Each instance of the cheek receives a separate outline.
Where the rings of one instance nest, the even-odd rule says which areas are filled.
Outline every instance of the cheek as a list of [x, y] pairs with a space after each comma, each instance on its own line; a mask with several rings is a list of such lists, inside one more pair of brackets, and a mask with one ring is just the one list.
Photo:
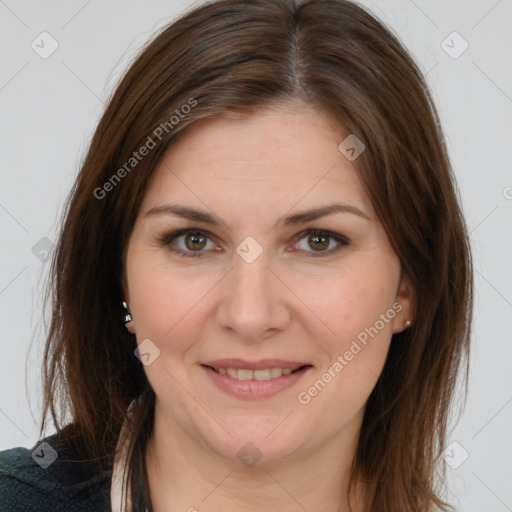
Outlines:
[[336, 276], [327, 276], [324, 282], [311, 283], [307, 290], [303, 288], [303, 295], [308, 298], [308, 305], [312, 303], [312, 308], [325, 323], [323, 331], [342, 338], [353, 337], [366, 328], [372, 326], [392, 305], [395, 297], [398, 278], [389, 268], [385, 269], [380, 265], [367, 265], [347, 270], [343, 270]]
[[[201, 304], [218, 279], [206, 273], [202, 276], [185, 271], [179, 272], [160, 263], [154, 264], [150, 261], [138, 261], [135, 257], [132, 263], [133, 270], [130, 281], [131, 308], [136, 322], [137, 339], [149, 338], [164, 350], [180, 351], [186, 348], [190, 343], [194, 329], [199, 329], [200, 324]], [[172, 344], [168, 343], [172, 338]]]
[[382, 279], [382, 275], [390, 275], [389, 273], [369, 272], [368, 266], [365, 273], [353, 273], [324, 285], [324, 293], [313, 292], [314, 287], [306, 291], [310, 297], [316, 297], [314, 309], [323, 322], [312, 322], [308, 327], [314, 335], [319, 352], [325, 355], [321, 366], [312, 380], [305, 382], [298, 399], [301, 404], [306, 404], [312, 416], [319, 414], [328, 429], [338, 429], [339, 425], [347, 423], [362, 409], [374, 387], [385, 363], [392, 334], [393, 319], [396, 313], [393, 307], [396, 285], [394, 281]]
[[364, 393], [370, 390], [381, 371], [386, 358], [393, 330], [393, 320], [396, 314], [395, 296], [399, 277], [399, 269], [392, 260], [386, 263], [382, 260], [362, 263], [340, 271], [334, 280], [332, 273], [329, 279], [321, 280], [315, 286], [311, 282], [302, 292], [304, 297], [308, 297], [307, 305], [318, 315], [309, 325], [309, 329], [314, 333], [319, 348], [327, 357], [321, 371], [327, 371], [336, 361], [340, 364], [331, 370], [340, 386], [357, 386]]

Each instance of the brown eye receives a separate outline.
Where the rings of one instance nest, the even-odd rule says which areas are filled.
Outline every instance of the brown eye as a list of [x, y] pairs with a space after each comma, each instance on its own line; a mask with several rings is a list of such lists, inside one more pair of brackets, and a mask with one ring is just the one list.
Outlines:
[[181, 229], [158, 237], [159, 243], [163, 246], [168, 247], [171, 251], [184, 257], [201, 257], [206, 255], [209, 249], [218, 252], [221, 250], [212, 240], [210, 233], [197, 229]]
[[308, 243], [309, 243], [311, 248], [312, 248], [316, 251], [321, 251], [326, 249], [329, 245], [329, 237], [324, 235], [318, 234], [313, 234], [308, 237]]
[[307, 256], [318, 257], [331, 255], [350, 244], [349, 240], [345, 237], [339, 234], [321, 230], [312, 229], [303, 233], [302, 234], [296, 246], [300, 251], [305, 253]]
[[202, 250], [206, 245], [207, 237], [201, 234], [197, 233], [190, 233], [185, 236], [185, 243], [186, 247], [192, 251]]

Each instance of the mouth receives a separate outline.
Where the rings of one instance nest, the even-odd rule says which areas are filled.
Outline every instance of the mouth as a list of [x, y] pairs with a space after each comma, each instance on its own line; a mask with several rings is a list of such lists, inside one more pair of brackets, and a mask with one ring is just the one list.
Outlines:
[[314, 366], [304, 361], [292, 361], [285, 359], [262, 359], [255, 361], [230, 357], [201, 362], [200, 366], [217, 389], [227, 394], [243, 400], [267, 399], [297, 385], [300, 380], [313, 371]]
[[290, 367], [283, 367], [277, 366], [259, 369], [226, 367], [217, 367], [204, 364], [201, 365], [212, 370], [217, 374], [224, 375], [232, 379], [243, 381], [251, 380], [266, 381], [280, 378], [306, 369], [313, 366], [308, 364], [302, 365], [294, 368]]
[[278, 394], [294, 386], [314, 369], [313, 365], [302, 362], [270, 359], [253, 362], [237, 359], [223, 359], [205, 362], [199, 365], [218, 390], [240, 399], [248, 400], [261, 399], [266, 399]]

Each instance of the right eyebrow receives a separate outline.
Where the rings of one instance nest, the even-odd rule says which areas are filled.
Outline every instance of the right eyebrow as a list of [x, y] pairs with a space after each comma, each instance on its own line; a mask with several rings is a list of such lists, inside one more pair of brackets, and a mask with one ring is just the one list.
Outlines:
[[159, 206], [152, 208], [147, 212], [146, 211], [145, 216], [160, 214], [167, 214], [181, 217], [186, 219], [216, 226], [221, 226], [219, 220], [208, 212], [180, 205], [167, 204], [165, 205]]

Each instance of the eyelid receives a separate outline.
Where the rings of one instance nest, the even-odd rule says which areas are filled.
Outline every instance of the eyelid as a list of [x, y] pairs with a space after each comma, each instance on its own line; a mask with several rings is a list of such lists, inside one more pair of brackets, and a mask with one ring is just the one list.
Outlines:
[[[338, 243], [337, 247], [328, 251], [303, 251], [307, 256], [318, 257], [325, 257], [334, 254], [344, 247], [350, 245], [350, 240], [345, 236], [331, 231], [318, 228], [308, 228], [297, 234], [293, 238], [293, 244], [297, 243], [308, 235], [321, 235], [333, 239]], [[194, 233], [203, 235], [214, 243], [216, 238], [212, 233], [204, 229], [203, 228], [185, 228], [166, 233], [158, 237], [159, 244], [162, 246], [170, 246], [175, 239], [187, 234]], [[171, 248], [172, 251], [182, 256], [201, 257], [207, 251], [183, 251], [180, 249]]]
[[336, 253], [341, 249], [351, 244], [350, 240], [347, 237], [337, 233], [328, 230], [317, 228], [309, 228], [297, 234], [294, 238], [294, 244], [295, 244], [304, 238], [309, 235], [321, 235], [329, 238], [335, 240], [338, 244], [338, 246], [334, 248], [327, 251], [304, 251], [307, 257], [327, 257]]
[[218, 246], [214, 241], [215, 237], [213, 234], [206, 230], [198, 228], [185, 228], [166, 233], [162, 236], [158, 237], [158, 241], [160, 245], [165, 247], [168, 246], [170, 250], [178, 255], [185, 257], [202, 257], [205, 251], [184, 251], [179, 248], [172, 247], [172, 242], [176, 239], [184, 235], [191, 234], [199, 234], [204, 236], [215, 244], [217, 250]]
[[211, 239], [216, 237], [213, 234], [206, 230], [198, 228], [183, 228], [175, 231], [167, 232], [159, 238], [163, 245], [168, 245], [171, 241], [180, 236], [185, 234], [194, 233], [198, 233], [206, 236]]

